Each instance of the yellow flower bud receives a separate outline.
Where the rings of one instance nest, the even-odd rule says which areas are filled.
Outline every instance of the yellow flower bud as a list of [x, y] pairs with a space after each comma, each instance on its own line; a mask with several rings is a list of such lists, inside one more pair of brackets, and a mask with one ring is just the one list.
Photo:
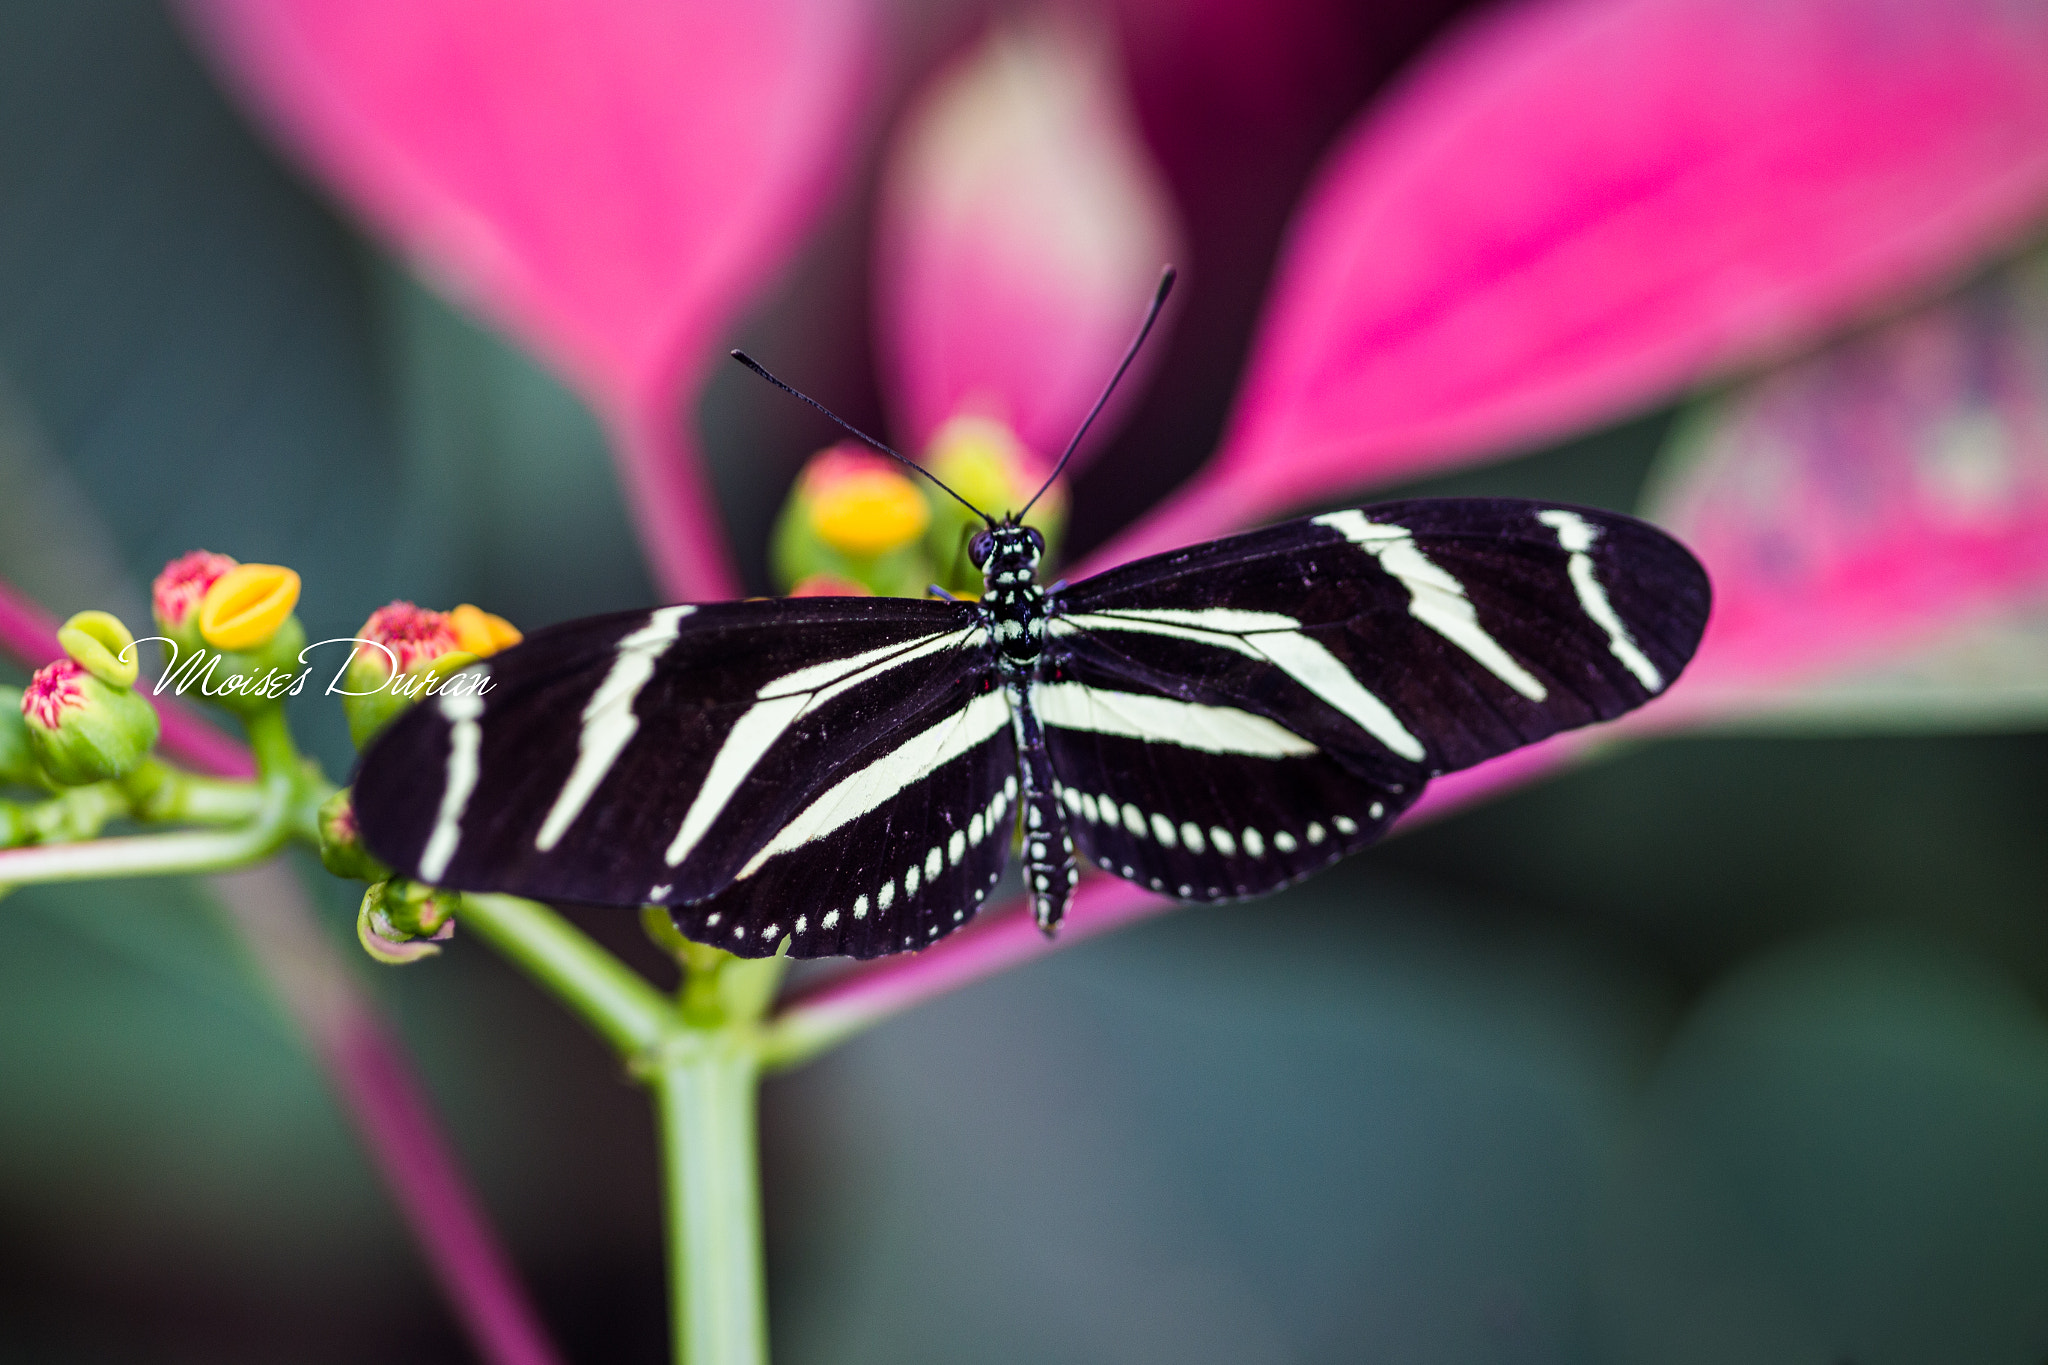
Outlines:
[[813, 470], [819, 476], [807, 479], [811, 530], [828, 546], [844, 554], [859, 557], [874, 557], [917, 541], [930, 522], [930, 510], [925, 498], [908, 476], [872, 463], [842, 470]]
[[462, 650], [478, 658], [487, 658], [520, 642], [523, 637], [521, 632], [501, 617], [485, 612], [471, 604], [461, 604], [448, 613], [448, 621]]
[[95, 677], [112, 686], [124, 690], [132, 687], [138, 675], [139, 655], [133, 635], [118, 617], [103, 611], [84, 611], [72, 616], [58, 632], [58, 642], [67, 654]]
[[301, 591], [299, 574], [280, 565], [242, 564], [221, 575], [207, 591], [200, 608], [200, 633], [207, 644], [223, 651], [247, 651], [258, 647], [271, 639], [291, 615]]

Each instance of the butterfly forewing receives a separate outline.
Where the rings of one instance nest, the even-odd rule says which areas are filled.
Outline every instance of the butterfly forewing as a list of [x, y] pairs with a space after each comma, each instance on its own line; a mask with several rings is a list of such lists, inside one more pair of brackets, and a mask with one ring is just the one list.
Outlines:
[[1668, 685], [1696, 647], [1709, 604], [1706, 578], [1688, 553], [1657, 531], [1613, 514], [1503, 500], [1391, 504], [1312, 518], [1132, 564], [1077, 585], [1060, 596], [1035, 697], [1080, 846], [1100, 867], [1182, 899], [1219, 900], [1274, 889], [1372, 841], [1419, 795], [1427, 780], [1560, 731], [1625, 713]]
[[1134, 563], [1076, 585], [1061, 595], [1049, 653], [1069, 667], [1097, 666], [1138, 678], [1189, 701], [1226, 702], [1269, 717], [1322, 748], [1368, 781], [1406, 786], [1565, 730], [1621, 715], [1668, 687], [1695, 649], [1710, 605], [1707, 579], [1692, 556], [1662, 532], [1619, 514], [1512, 500], [1423, 500], [1328, 514]]
[[[725, 890], [834, 784], [871, 766], [876, 751], [954, 715], [989, 656], [971, 606], [895, 599], [806, 599], [675, 607], [577, 622], [540, 633], [487, 663], [491, 685], [479, 698], [435, 697], [405, 713], [367, 753], [356, 782], [356, 805], [366, 844], [397, 870], [437, 884], [603, 904], [684, 903]], [[841, 789], [845, 811], [888, 804], [892, 792]], [[913, 776], [899, 765], [874, 776]]]

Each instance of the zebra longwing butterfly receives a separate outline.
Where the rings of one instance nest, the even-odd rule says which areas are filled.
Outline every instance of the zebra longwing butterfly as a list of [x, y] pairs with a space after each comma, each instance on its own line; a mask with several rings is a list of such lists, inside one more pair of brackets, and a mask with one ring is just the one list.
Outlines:
[[[1017, 843], [1038, 925], [1054, 931], [1078, 881], [1077, 852], [1103, 870], [1182, 900], [1212, 902], [1266, 894], [1377, 840], [1432, 779], [1558, 732], [1619, 716], [1663, 691], [1694, 654], [1711, 599], [1705, 572], [1677, 541], [1629, 516], [1505, 498], [1408, 501], [1329, 513], [1131, 563], [1071, 585], [1039, 586], [1043, 538], [1017, 514], [988, 524], [969, 549], [986, 587], [979, 601], [820, 597], [675, 606], [563, 623], [482, 664], [487, 690], [445, 693], [402, 714], [365, 754], [355, 784], [355, 812], [366, 846], [400, 873], [438, 886], [598, 904], [667, 906], [685, 935], [744, 956], [873, 956], [925, 947], [963, 925], [995, 890]], [[1169, 269], [1130, 351], [1052, 473], [1057, 476], [1148, 333], [1174, 280]]]
[[367, 846], [400, 872], [437, 885], [598, 904], [669, 906], [684, 934], [744, 956], [870, 956], [924, 947], [964, 924], [996, 888], [1020, 829], [1025, 875], [1040, 925], [1051, 931], [1070, 901], [1078, 852], [1101, 869], [1186, 901], [1224, 901], [1273, 891], [1375, 841], [1433, 778], [1564, 730], [1621, 715], [1665, 690], [1693, 654], [1709, 611], [1708, 579], [1681, 544], [1632, 517], [1505, 498], [1396, 502], [1316, 516], [1142, 560], [1049, 592], [1036, 582], [1042, 539], [1010, 521], [978, 536], [971, 552], [988, 585], [980, 601], [814, 598], [671, 606], [553, 626], [485, 664], [491, 685], [482, 695], [443, 695], [409, 710], [366, 754], [355, 785], [356, 812]]

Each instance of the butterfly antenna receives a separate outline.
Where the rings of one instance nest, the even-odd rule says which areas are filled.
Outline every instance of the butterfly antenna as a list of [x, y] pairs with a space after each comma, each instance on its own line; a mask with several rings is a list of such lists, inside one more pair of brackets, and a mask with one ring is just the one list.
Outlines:
[[952, 489], [931, 472], [882, 442], [858, 429], [819, 402], [779, 378], [742, 351], [736, 349], [730, 352], [733, 358], [773, 385], [814, 408], [859, 440], [898, 461], [931, 482], [994, 529], [996, 521]]
[[1153, 327], [1173, 287], [1177, 276], [1174, 267], [1168, 266], [1164, 270], [1142, 325], [1104, 390], [1084, 419], [1046, 481], [1016, 515], [1019, 521], [1059, 476], [1132, 363]]

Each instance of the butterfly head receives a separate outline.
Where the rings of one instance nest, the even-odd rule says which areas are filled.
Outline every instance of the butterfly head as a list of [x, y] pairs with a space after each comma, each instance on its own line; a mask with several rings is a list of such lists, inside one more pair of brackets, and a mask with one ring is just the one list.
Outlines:
[[974, 535], [968, 549], [969, 558], [983, 574], [985, 583], [991, 592], [1020, 589], [1035, 582], [1045, 543], [1042, 534], [1035, 528], [1004, 521]]

